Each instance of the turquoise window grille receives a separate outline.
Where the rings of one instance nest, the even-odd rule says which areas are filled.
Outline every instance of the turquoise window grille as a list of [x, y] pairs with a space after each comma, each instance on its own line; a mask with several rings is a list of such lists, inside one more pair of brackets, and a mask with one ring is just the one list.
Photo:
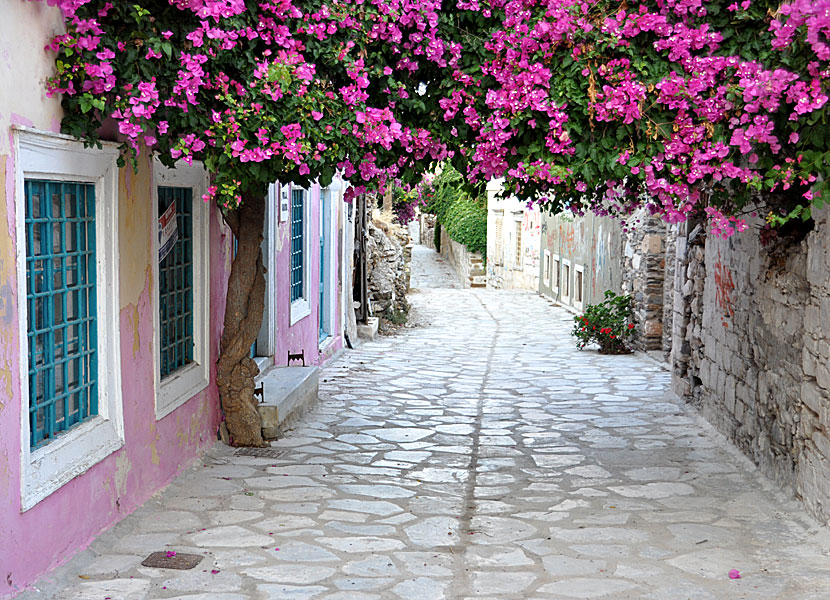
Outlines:
[[162, 378], [193, 362], [194, 349], [193, 239], [192, 188], [158, 187], [158, 205], [159, 217], [174, 202], [176, 206], [176, 218], [178, 238], [170, 253], [159, 263], [159, 313], [160, 335], [160, 374]]
[[291, 246], [290, 297], [291, 303], [304, 297], [305, 271], [304, 273], [305, 253], [305, 191], [301, 189], [292, 189], [291, 222]]
[[25, 207], [26, 269], [28, 320], [27, 328], [28, 355], [30, 446], [35, 448], [47, 443], [58, 434], [98, 414], [98, 376], [96, 298], [95, 190], [93, 184], [27, 179], [24, 183]]

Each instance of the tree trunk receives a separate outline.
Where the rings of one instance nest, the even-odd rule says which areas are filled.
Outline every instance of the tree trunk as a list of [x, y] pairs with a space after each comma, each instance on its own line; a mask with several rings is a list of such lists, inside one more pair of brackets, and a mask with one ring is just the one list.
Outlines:
[[266, 283], [261, 247], [265, 217], [265, 193], [254, 192], [244, 193], [242, 205], [225, 216], [238, 242], [236, 254], [233, 260], [228, 285], [224, 324], [220, 345], [220, 353], [217, 365], [217, 382], [229, 436], [229, 443], [234, 446], [262, 447], [267, 445], [262, 436], [260, 418], [254, 397], [254, 379], [259, 372], [257, 365], [249, 356], [251, 347], [258, 335], [262, 322]]

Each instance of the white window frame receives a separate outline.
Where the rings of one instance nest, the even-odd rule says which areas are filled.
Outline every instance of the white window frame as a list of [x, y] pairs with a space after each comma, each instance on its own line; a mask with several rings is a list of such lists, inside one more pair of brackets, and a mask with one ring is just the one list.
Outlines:
[[571, 261], [567, 259], [563, 259], [561, 262], [562, 266], [562, 276], [560, 280], [560, 290], [562, 290], [560, 298], [563, 303], [570, 304], [570, 297], [571, 287], [570, 283], [572, 267], [571, 266]]
[[551, 289], [553, 294], [556, 295], [559, 293], [560, 284], [561, 280], [561, 257], [555, 253], [552, 255], [553, 269], [551, 284]]
[[159, 290], [158, 237], [155, 228], [152, 235], [153, 279], [155, 283], [153, 294], [154, 367], [155, 389], [155, 411], [157, 420], [164, 418], [206, 388], [210, 382], [209, 363], [209, 322], [210, 258], [209, 245], [210, 205], [201, 199], [208, 186], [208, 173], [198, 161], [191, 165], [179, 160], [174, 169], [169, 169], [154, 159], [152, 184], [153, 210], [154, 216], [158, 202], [158, 186], [192, 188], [193, 296], [193, 317], [194, 347], [193, 362], [161, 379], [159, 350], [161, 346], [159, 308]]
[[[337, 261], [339, 240], [338, 231], [338, 196], [331, 186], [320, 190], [320, 222], [319, 226], [321, 235], [325, 234], [326, 246], [325, 245], [327, 273], [325, 275], [327, 290], [325, 297], [327, 306], [322, 306], [317, 309], [324, 312], [326, 323], [328, 327], [328, 336], [319, 343], [319, 348], [323, 349], [332, 344], [336, 336], [335, 324], [338, 292], [337, 287]], [[328, 210], [328, 231], [324, 232], [324, 224], [322, 214], [325, 206]], [[323, 194], [328, 194], [328, 202], [324, 204], [323, 199]]]
[[266, 283], [265, 304], [262, 323], [256, 342], [256, 355], [253, 359], [260, 370], [258, 380], [269, 366], [273, 365], [273, 357], [276, 351], [276, 345], [277, 317], [275, 308], [276, 288], [278, 226], [280, 218], [281, 187], [279, 183], [272, 183], [269, 187], [266, 201], [264, 238], [262, 244], [263, 259], [266, 270]]
[[543, 281], [544, 285], [550, 287], [551, 279], [551, 275], [552, 261], [551, 254], [549, 250], [545, 249], [543, 253], [544, 258], [543, 261]]
[[494, 219], [494, 236], [494, 257], [493, 264], [497, 266], [504, 266], [504, 229], [503, 225], [504, 221], [504, 210], [493, 209]]
[[[290, 303], [290, 313], [289, 326], [293, 326], [298, 322], [311, 314], [311, 304], [309, 296], [310, 282], [311, 231], [311, 194], [308, 189], [291, 186], [290, 194], [291, 204], [291, 208], [293, 211], [293, 193], [295, 189], [299, 189], [303, 191], [305, 198], [303, 205], [304, 209], [304, 242], [303, 265], [303, 287], [302, 296], [298, 299]], [[291, 221], [290, 218], [288, 222], [289, 232], [288, 238], [289, 242], [289, 283], [290, 281], [290, 273]]]
[[523, 270], [523, 251], [524, 247], [523, 230], [523, 224], [522, 213], [514, 213], [514, 236], [512, 252], [514, 263], [514, 269], [519, 270]]
[[[573, 289], [574, 307], [579, 310], [582, 310], [584, 303], [584, 288], [585, 284], [584, 269], [584, 265], [575, 264], [573, 268], [574, 274], [574, 291]], [[578, 287], [577, 283], [580, 279], [579, 275], [581, 275], [581, 279], [582, 285]]]
[[[119, 152], [115, 144], [104, 143], [102, 149], [88, 148], [72, 137], [16, 126], [13, 131], [14, 154], [17, 158], [15, 174], [18, 312], [21, 416], [21, 511], [27, 511], [71, 480], [125, 445], [121, 383], [118, 224], [118, 209], [119, 205], [117, 160]], [[30, 447], [29, 415], [27, 290], [26, 283], [25, 204], [24, 182], [26, 178], [92, 183], [95, 187], [96, 283], [96, 322], [98, 333], [98, 415], [68, 430], [34, 451]]]

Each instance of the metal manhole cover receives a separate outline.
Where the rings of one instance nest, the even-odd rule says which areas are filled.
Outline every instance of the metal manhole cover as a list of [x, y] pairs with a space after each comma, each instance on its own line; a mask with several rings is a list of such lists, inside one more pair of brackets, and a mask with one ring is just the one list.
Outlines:
[[280, 458], [286, 453], [286, 451], [273, 448], [249, 448], [248, 447], [235, 449], [234, 456], [244, 456], [275, 459]]
[[183, 570], [187, 570], [192, 569], [198, 565], [203, 557], [202, 555], [178, 553], [173, 551], [160, 551], [151, 553], [141, 564], [147, 567]]

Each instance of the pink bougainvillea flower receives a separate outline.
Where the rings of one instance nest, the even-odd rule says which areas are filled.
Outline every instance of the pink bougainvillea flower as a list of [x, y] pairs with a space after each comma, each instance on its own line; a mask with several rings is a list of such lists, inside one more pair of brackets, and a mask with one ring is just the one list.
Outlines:
[[742, 577], [741, 576], [740, 572], [736, 569], [731, 569], [728, 574], [729, 578], [732, 579], [739, 579]]

